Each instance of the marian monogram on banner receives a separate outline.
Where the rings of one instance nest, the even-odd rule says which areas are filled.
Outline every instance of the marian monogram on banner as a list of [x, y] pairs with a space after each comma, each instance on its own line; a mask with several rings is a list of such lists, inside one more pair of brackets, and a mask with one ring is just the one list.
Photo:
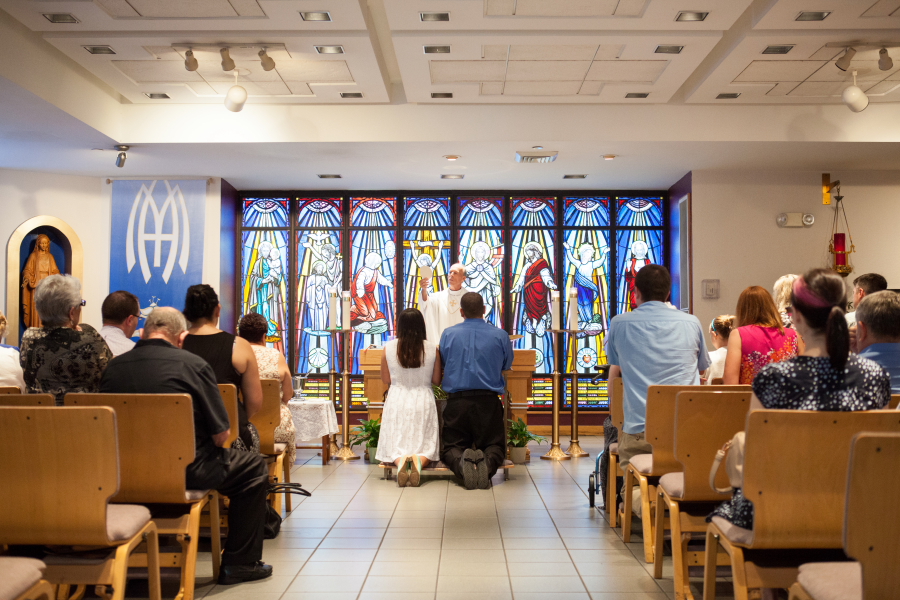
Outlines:
[[[176, 255], [180, 255], [178, 262], [182, 272], [186, 273], [190, 257], [190, 221], [183, 193], [179, 185], [164, 181], [167, 193], [160, 209], [152, 194], [159, 181], [152, 181], [150, 186], [142, 185], [134, 200], [129, 216], [125, 250], [129, 273], [134, 267], [136, 262], [135, 253], [136, 248], [144, 281], [149, 283], [152, 274], [147, 254], [147, 242], [152, 243], [153, 268], [159, 268], [161, 264], [163, 242], [169, 242], [168, 251], [164, 269], [161, 277], [168, 284], [176, 259]], [[164, 225], [167, 215], [170, 215], [171, 227], [169, 232], [164, 232]], [[152, 217], [152, 229], [147, 231], [147, 221], [148, 211]], [[135, 232], [135, 221], [138, 214], [137, 230]]]

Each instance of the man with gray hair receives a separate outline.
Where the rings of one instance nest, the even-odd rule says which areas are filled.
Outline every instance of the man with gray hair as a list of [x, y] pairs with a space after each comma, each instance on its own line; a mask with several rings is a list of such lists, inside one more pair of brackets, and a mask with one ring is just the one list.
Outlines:
[[889, 291], [880, 291], [863, 296], [857, 308], [855, 333], [856, 349], [859, 356], [872, 360], [882, 366], [890, 374], [892, 394], [900, 394], [900, 294]]
[[188, 489], [215, 489], [230, 498], [229, 529], [218, 583], [224, 585], [266, 578], [272, 574], [272, 567], [261, 562], [263, 544], [268, 474], [264, 458], [260, 455], [223, 448], [229, 434], [229, 418], [218, 389], [212, 367], [202, 358], [181, 348], [186, 334], [186, 322], [181, 312], [171, 307], [157, 307], [147, 319], [142, 338], [132, 350], [113, 359], [104, 373], [100, 385], [101, 393], [141, 393], [145, 394], [186, 393], [192, 397], [193, 403], [195, 438], [195, 459], [187, 468], [186, 482]]

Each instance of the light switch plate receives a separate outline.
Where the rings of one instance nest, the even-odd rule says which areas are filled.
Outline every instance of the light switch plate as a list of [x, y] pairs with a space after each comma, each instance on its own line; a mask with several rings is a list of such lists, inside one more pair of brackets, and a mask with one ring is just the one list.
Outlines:
[[716, 279], [705, 279], [701, 281], [702, 298], [713, 300], [719, 299], [719, 290], [720, 280]]

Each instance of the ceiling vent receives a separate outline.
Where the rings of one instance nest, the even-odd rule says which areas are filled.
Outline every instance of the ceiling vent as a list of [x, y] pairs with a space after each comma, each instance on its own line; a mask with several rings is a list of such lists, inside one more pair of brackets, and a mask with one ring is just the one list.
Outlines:
[[66, 13], [42, 13], [45, 18], [52, 23], [57, 24], [75, 24], [80, 22], [74, 15]]
[[677, 45], [660, 45], [656, 47], [655, 53], [666, 54], [680, 54], [684, 47]]
[[420, 12], [420, 20], [423, 22], [450, 22], [450, 12]]
[[114, 55], [117, 53], [109, 46], [83, 46], [83, 48], [92, 54], [97, 55]]
[[588, 176], [585, 174], [568, 174], [563, 176], [563, 179], [584, 179]]
[[675, 20], [681, 22], [695, 22], [704, 21], [707, 17], [709, 13], [708, 12], [680, 11], [677, 15]]
[[313, 21], [328, 22], [332, 21], [331, 16], [329, 12], [322, 11], [320, 12], [300, 12], [300, 15], [303, 21]]
[[832, 13], [829, 11], [806, 11], [800, 13], [795, 19], [795, 21], [822, 21]]
[[150, 99], [157, 100], [166, 99], [170, 99], [170, 96], [166, 93], [145, 93], [145, 97], [146, 96]]
[[777, 55], [783, 55], [789, 53], [794, 46], [795, 45], [772, 45], [766, 47], [762, 53], [762, 54]]
[[451, 51], [451, 47], [448, 45], [425, 45], [424, 48], [424, 54], [449, 54]]
[[716, 96], [716, 99], [736, 99], [742, 94], [740, 93], [721, 93]]
[[648, 98], [649, 94], [650, 93], [626, 93], [625, 98], [628, 99], [641, 99]]
[[317, 177], [321, 179], [340, 179], [343, 177], [339, 174], [318, 174]]
[[461, 174], [442, 174], [440, 179], [463, 179], [465, 175]]
[[446, 99], [453, 98], [453, 93], [447, 92], [435, 92], [431, 93], [431, 98], [434, 99]]
[[322, 54], [343, 54], [344, 50], [342, 46], [338, 45], [328, 46], [315, 46], [317, 53]]
[[525, 163], [547, 163], [555, 161], [558, 155], [558, 151], [549, 151], [543, 150], [537, 151], [531, 150], [533, 151], [517, 151], [515, 158], [516, 162]]
[[340, 94], [341, 98], [349, 99], [358, 98], [363, 98], [363, 93], [359, 92], [341, 92]]

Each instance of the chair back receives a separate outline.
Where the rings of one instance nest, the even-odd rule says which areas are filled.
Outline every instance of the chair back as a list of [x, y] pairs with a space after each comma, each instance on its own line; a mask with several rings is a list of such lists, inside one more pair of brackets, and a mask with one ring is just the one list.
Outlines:
[[[653, 473], [663, 474], [671, 472], [681, 472], [681, 466], [674, 456], [676, 398], [679, 393], [685, 391], [710, 391], [710, 386], [700, 385], [693, 386], [661, 385], [653, 385], [648, 388], [646, 411], [645, 432], [645, 440], [652, 445], [653, 463]], [[723, 386], [716, 386], [716, 391], [726, 391], [751, 392], [750, 385]]]
[[56, 406], [54, 396], [50, 394], [22, 394], [17, 392], [15, 393], [0, 393], [0, 406], [46, 406], [51, 407]]
[[[675, 443], [674, 458], [681, 464], [684, 480], [683, 501], [713, 501], [726, 498], [709, 487], [709, 472], [716, 452], [739, 431], [743, 431], [752, 395], [750, 391], [724, 392], [707, 390], [701, 391], [682, 391], [677, 395], [675, 421]], [[716, 483], [718, 487], [726, 488], [729, 484], [724, 467], [720, 467]]]
[[888, 407], [890, 409], [897, 409], [900, 404], [900, 394], [892, 394]]
[[195, 459], [195, 436], [192, 398], [187, 394], [104, 394], [70, 393], [65, 396], [65, 406], [112, 407], [116, 412], [119, 436], [119, 492], [111, 500], [118, 503], [168, 503], [177, 504], [186, 502], [186, 468]]
[[237, 389], [235, 385], [231, 384], [217, 384], [229, 418], [230, 433], [224, 445], [225, 448], [230, 448], [239, 435], [239, 417], [238, 410]]
[[[782, 549], [842, 548], [848, 465], [852, 438], [859, 432], [900, 432], [900, 412], [878, 410], [853, 412], [766, 410], [750, 411], [747, 419], [744, 467], [744, 496], [754, 503], [754, 524], [751, 548]], [[893, 474], [871, 482], [875, 488]]]
[[21, 390], [16, 386], [0, 386], [0, 395], [13, 394], [17, 394], [15, 395], [21, 394]]
[[275, 454], [275, 429], [280, 425], [281, 415], [281, 394], [282, 388], [281, 381], [269, 379], [261, 379], [263, 397], [262, 408], [249, 419], [257, 428], [260, 439], [260, 450], [262, 454]]
[[119, 471], [115, 411], [107, 407], [73, 408], [41, 407], [0, 407], [0, 507], [0, 544], [45, 545], [110, 545], [107, 533], [107, 501], [117, 492]]
[[896, 477], [900, 461], [900, 433], [873, 433], [865, 432], [856, 435], [852, 443], [847, 490], [846, 511], [844, 531], [844, 548], [847, 554], [862, 564], [863, 598], [870, 600], [895, 597], [900, 586], [900, 570], [896, 567], [900, 559], [900, 520], [896, 519], [897, 501], [900, 496], [900, 478]]
[[623, 381], [620, 376], [608, 381], [610, 415], [613, 426], [621, 432], [624, 425], [624, 392]]

